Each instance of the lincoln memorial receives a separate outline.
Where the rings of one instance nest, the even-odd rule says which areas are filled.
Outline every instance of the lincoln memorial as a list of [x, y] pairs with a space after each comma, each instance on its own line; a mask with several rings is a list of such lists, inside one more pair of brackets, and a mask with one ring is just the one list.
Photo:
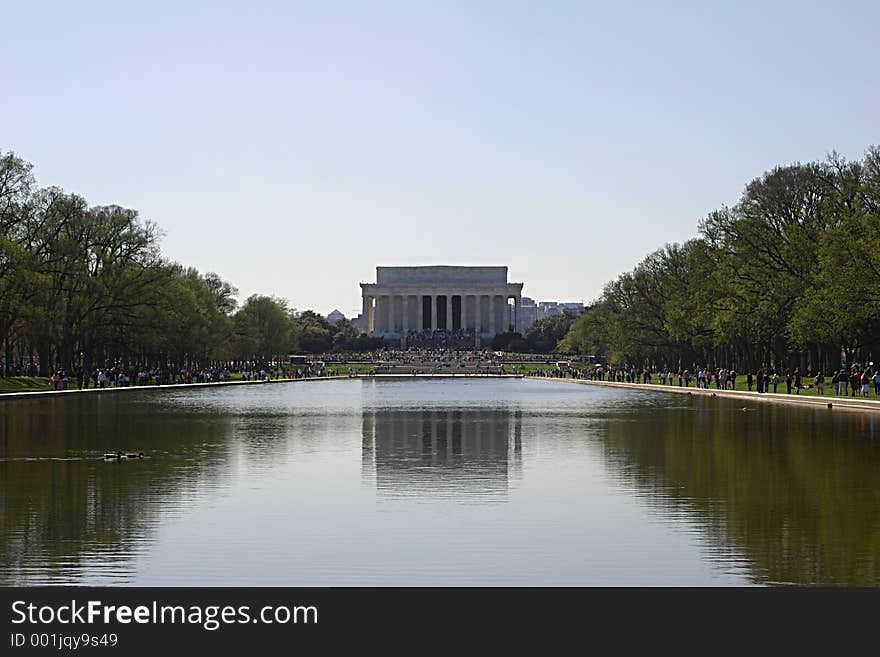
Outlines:
[[[474, 334], [476, 341], [510, 331], [520, 332], [522, 283], [507, 283], [507, 266], [416, 266], [412, 267], [377, 267], [376, 283], [361, 283], [362, 292], [364, 329], [369, 335], [404, 339], [413, 332], [441, 331]], [[513, 324], [509, 318], [508, 302], [513, 299]]]

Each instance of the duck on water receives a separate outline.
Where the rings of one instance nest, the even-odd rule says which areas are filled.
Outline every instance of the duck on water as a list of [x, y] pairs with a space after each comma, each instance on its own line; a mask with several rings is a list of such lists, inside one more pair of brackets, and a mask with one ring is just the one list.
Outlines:
[[125, 453], [121, 451], [115, 453], [104, 453], [104, 460], [115, 460], [134, 459], [138, 459], [146, 457], [143, 452], [135, 453]]

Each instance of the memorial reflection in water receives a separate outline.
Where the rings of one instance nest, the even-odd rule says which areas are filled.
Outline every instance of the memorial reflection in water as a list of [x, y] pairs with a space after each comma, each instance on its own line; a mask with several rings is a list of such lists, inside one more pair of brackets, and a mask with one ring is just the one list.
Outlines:
[[363, 417], [362, 471], [365, 478], [374, 477], [376, 489], [382, 496], [396, 497], [425, 496], [451, 496], [463, 498], [500, 500], [506, 497], [510, 480], [520, 478], [522, 471], [522, 414], [520, 410], [496, 409], [431, 409], [413, 410], [395, 409], [366, 411]]

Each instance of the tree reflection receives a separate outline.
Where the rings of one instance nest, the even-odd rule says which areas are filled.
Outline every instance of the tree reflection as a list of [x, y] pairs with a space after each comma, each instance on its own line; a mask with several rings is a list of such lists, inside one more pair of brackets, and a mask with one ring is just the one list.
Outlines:
[[744, 411], [740, 402], [698, 399], [692, 407], [651, 412], [630, 412], [608, 417], [603, 436], [604, 453], [614, 473], [640, 489], [664, 513], [685, 511], [706, 532], [715, 556], [722, 561], [734, 554], [744, 555], [756, 583], [880, 585], [880, 455], [877, 420], [872, 414], [807, 409], [761, 404]]
[[[161, 514], [185, 506], [187, 497], [208, 479], [212, 486], [222, 486], [229, 452], [229, 422], [197, 409], [169, 413], [143, 399], [113, 395], [0, 404], [0, 584], [75, 582], [83, 571], [106, 581], [123, 583], [134, 575], [132, 563], [138, 552], [151, 540]], [[101, 460], [103, 452], [146, 451], [147, 459], [121, 462]]]

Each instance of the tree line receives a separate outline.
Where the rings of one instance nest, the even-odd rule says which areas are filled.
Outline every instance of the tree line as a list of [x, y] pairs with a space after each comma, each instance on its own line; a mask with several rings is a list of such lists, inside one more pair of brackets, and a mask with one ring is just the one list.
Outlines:
[[297, 312], [282, 299], [255, 294], [238, 307], [236, 288], [215, 273], [202, 273], [163, 257], [159, 245], [160, 232], [155, 223], [144, 219], [134, 210], [115, 205], [91, 207], [84, 198], [56, 187], [38, 188], [30, 164], [12, 152], [0, 152], [0, 338], [3, 375], [26, 371], [47, 377], [56, 367], [71, 372], [118, 364], [127, 367], [201, 368], [240, 363], [265, 364], [292, 351], [320, 352], [338, 349], [375, 347], [370, 338], [359, 335], [349, 321], [332, 324], [313, 311]]
[[880, 358], [880, 147], [871, 146], [860, 160], [849, 161], [834, 152], [824, 161], [777, 167], [748, 183], [739, 201], [732, 207], [720, 207], [699, 223], [698, 236], [684, 243], [669, 244], [645, 257], [637, 266], [606, 285], [600, 297], [580, 316], [557, 346], [559, 350], [596, 356], [603, 361], [636, 367], [733, 367], [743, 372], [761, 367], [829, 370]]
[[[880, 147], [872, 145], [861, 160], [848, 161], [834, 152], [823, 161], [777, 167], [750, 182], [734, 207], [721, 207], [699, 223], [697, 237], [681, 244], [667, 244], [610, 283], [579, 318], [569, 312], [539, 320], [522, 335], [496, 335], [492, 348], [515, 351], [580, 353], [619, 365], [681, 369], [701, 367], [835, 369], [842, 363], [864, 363], [880, 356]], [[12, 153], [0, 151], [0, 338], [4, 376], [27, 367], [47, 376], [55, 366], [74, 371], [112, 364], [177, 368], [213, 367], [219, 363], [265, 364], [291, 352], [366, 351], [383, 346], [383, 340], [362, 335], [347, 320], [332, 324], [314, 311], [297, 312], [284, 299], [254, 294], [238, 307], [236, 288], [213, 272], [204, 274], [161, 256], [158, 226], [121, 206], [90, 206], [84, 198], [55, 187], [38, 188], [30, 164]]]

